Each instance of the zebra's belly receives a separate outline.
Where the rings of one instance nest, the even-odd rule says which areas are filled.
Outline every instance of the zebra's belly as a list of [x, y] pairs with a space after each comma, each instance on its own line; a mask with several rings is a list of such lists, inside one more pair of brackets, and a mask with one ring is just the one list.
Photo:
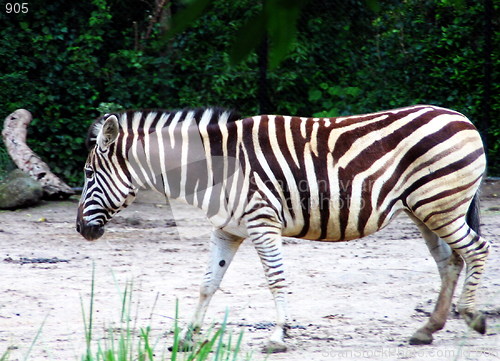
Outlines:
[[294, 223], [292, 227], [286, 226], [283, 230], [283, 236], [319, 241], [332, 242], [340, 242], [358, 239], [372, 234], [377, 232], [386, 226], [401, 211], [401, 207], [395, 207], [388, 215], [384, 215], [380, 212], [374, 212], [368, 217], [366, 221], [362, 221], [358, 213], [356, 217], [350, 217], [346, 220], [341, 220], [338, 214], [323, 220], [321, 217], [314, 218], [310, 217], [309, 221], [301, 224]]
[[336, 232], [337, 233], [330, 233], [324, 234], [319, 230], [309, 230], [305, 235], [295, 232], [291, 232], [285, 229], [282, 236], [288, 237], [304, 239], [315, 241], [332, 242], [341, 242], [353, 240], [361, 238], [377, 232], [386, 226], [386, 223], [380, 227], [372, 227], [366, 230], [362, 233], [357, 229], [352, 229], [346, 228], [344, 235]]
[[304, 239], [313, 241], [332, 242], [343, 242], [358, 239], [371, 234], [379, 230], [379, 229], [375, 230], [375, 231], [361, 235], [358, 231], [351, 231], [347, 230], [345, 234], [342, 236], [338, 234], [329, 234], [323, 235], [319, 232], [315, 231], [309, 231], [306, 235], [301, 235], [295, 232], [290, 232], [284, 231], [283, 236], [287, 237]]

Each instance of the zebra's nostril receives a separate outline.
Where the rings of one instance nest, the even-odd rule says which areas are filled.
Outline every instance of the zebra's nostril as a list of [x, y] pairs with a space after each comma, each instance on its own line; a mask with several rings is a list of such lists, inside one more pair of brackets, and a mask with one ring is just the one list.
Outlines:
[[81, 223], [77, 222], [76, 226], [76, 230], [79, 234], [80, 233], [81, 227], [80, 228], [80, 224]]

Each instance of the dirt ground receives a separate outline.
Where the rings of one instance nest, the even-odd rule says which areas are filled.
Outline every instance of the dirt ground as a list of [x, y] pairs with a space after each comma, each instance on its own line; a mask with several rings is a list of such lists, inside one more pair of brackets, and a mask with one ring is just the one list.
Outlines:
[[[45, 203], [35, 208], [0, 212], [0, 355], [9, 348], [11, 360], [24, 360], [34, 340], [29, 360], [80, 360], [85, 350], [84, 325], [81, 306], [88, 313], [90, 298], [92, 271], [95, 266], [94, 339], [102, 338], [110, 327], [119, 327], [122, 294], [128, 282], [132, 282], [133, 296], [132, 321], [138, 328], [152, 325], [151, 338], [158, 341], [158, 354], [171, 343], [176, 299], [180, 305], [180, 322], [185, 325], [195, 307], [200, 283], [208, 255], [208, 236], [210, 227], [198, 210], [174, 202], [171, 211], [162, 198], [147, 192], [108, 225], [106, 235], [96, 242], [87, 242], [75, 231], [74, 222], [77, 199]], [[478, 307], [489, 315], [487, 335], [483, 336], [470, 332], [462, 320], [452, 313], [444, 330], [437, 333], [431, 346], [409, 346], [407, 340], [426, 319], [438, 294], [439, 278], [436, 267], [416, 227], [404, 216], [399, 217], [380, 233], [349, 243], [325, 243], [288, 239], [285, 243], [285, 259], [290, 287], [289, 306], [293, 321], [289, 339], [290, 351], [285, 354], [269, 355], [268, 360], [500, 360], [500, 182], [487, 182], [482, 193], [482, 233], [494, 245], [478, 296]], [[229, 327], [235, 334], [244, 329], [243, 350], [252, 354], [252, 361], [267, 359], [259, 351], [274, 322], [274, 307], [256, 252], [249, 243], [243, 243], [208, 311], [206, 325], [222, 321], [227, 308]]]

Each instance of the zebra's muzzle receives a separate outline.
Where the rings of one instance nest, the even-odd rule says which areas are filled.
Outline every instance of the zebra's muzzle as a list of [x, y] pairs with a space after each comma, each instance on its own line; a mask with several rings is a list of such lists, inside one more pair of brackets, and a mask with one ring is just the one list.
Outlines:
[[104, 226], [101, 222], [97, 222], [94, 220], [89, 221], [91, 222], [86, 221], [83, 212], [83, 207], [84, 206], [80, 205], [77, 210], [76, 225], [76, 231], [80, 233], [85, 239], [90, 241], [95, 240], [101, 237], [104, 233]]
[[95, 240], [101, 237], [104, 233], [104, 226], [100, 225], [92, 225], [86, 224], [83, 222], [77, 222], [76, 227], [76, 229], [85, 239], [90, 241]]

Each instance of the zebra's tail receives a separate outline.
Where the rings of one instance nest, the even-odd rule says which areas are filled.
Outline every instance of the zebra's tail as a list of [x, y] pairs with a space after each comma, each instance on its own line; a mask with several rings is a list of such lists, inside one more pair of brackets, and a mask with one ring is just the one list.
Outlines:
[[479, 236], [480, 234], [480, 209], [479, 205], [480, 201], [479, 196], [479, 189], [474, 196], [468, 210], [466, 217], [466, 221], [470, 228], [472, 228]]

